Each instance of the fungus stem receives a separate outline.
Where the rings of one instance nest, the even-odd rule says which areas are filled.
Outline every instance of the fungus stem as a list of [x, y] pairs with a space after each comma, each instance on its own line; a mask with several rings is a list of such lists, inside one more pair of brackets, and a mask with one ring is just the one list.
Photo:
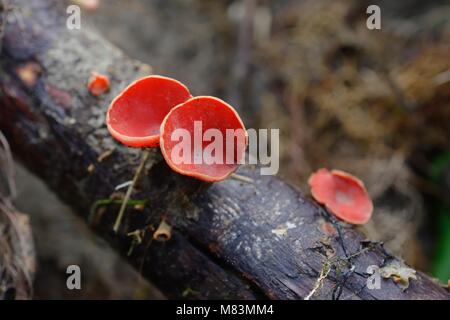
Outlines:
[[141, 174], [146, 162], [148, 159], [150, 154], [149, 149], [144, 149], [140, 163], [136, 171], [131, 184], [129, 186], [126, 193], [121, 206], [113, 228], [114, 232], [117, 233], [121, 224], [122, 219], [125, 211], [125, 209], [130, 198], [132, 192]]

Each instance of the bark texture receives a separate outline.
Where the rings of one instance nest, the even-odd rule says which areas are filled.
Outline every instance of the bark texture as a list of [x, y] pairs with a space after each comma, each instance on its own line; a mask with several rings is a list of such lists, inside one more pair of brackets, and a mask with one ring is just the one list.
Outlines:
[[[97, 205], [120, 196], [114, 187], [131, 179], [138, 163], [140, 151], [119, 145], [110, 137], [105, 126], [105, 111], [112, 98], [134, 79], [150, 73], [152, 68], [127, 57], [97, 34], [86, 29], [70, 30], [66, 28], [66, 8], [59, 0], [15, 0], [9, 2], [1, 56], [0, 97], [0, 128], [8, 138], [14, 151], [30, 169], [36, 173], [64, 199], [86, 217], [98, 233], [106, 239], [170, 298], [257, 298], [300, 299], [309, 295], [317, 283], [317, 289], [310, 295], [313, 299], [448, 299], [450, 293], [419, 271], [405, 291], [391, 278], [383, 279], [379, 290], [369, 290], [366, 285], [368, 265], [382, 266], [396, 265], [400, 261], [386, 252], [381, 244], [368, 241], [353, 227], [335, 220], [311, 199], [277, 178], [260, 176], [258, 168], [244, 167], [237, 173], [251, 178], [253, 183], [230, 179], [220, 183], [208, 184], [178, 175], [167, 167], [158, 150], [154, 151], [132, 199], [146, 201], [143, 211], [130, 205], [117, 235], [111, 230], [119, 208], [119, 204]], [[86, 85], [92, 70], [109, 75], [111, 82], [111, 92], [98, 98], [89, 95]], [[152, 234], [163, 219], [173, 227], [171, 240], [160, 242], [152, 240]], [[317, 279], [322, 275], [328, 275], [318, 284]]]

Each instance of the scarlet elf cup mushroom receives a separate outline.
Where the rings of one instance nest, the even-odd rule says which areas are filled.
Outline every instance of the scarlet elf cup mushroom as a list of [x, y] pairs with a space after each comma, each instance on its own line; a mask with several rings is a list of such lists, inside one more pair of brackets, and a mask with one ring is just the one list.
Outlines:
[[311, 175], [308, 181], [311, 188], [311, 192], [314, 199], [320, 203], [326, 206], [329, 211], [340, 219], [353, 224], [364, 224], [370, 219], [373, 211], [373, 205], [362, 181], [350, 174], [339, 170], [334, 170], [320, 169]]
[[171, 109], [177, 105], [191, 98], [188, 88], [177, 80], [160, 76], [148, 76], [132, 83], [113, 100], [108, 110], [106, 120], [108, 129], [112, 136], [119, 141], [124, 144], [131, 147], [157, 147], [159, 144], [159, 134], [160, 126], [164, 118]]
[[192, 98], [172, 109], [167, 115], [161, 124], [160, 145], [162, 153], [168, 165], [175, 171], [181, 174], [194, 177], [201, 180], [212, 182], [223, 180], [235, 171], [243, 159], [248, 140], [248, 136], [243, 123], [236, 111], [228, 104], [218, 98], [207, 96], [201, 96]]

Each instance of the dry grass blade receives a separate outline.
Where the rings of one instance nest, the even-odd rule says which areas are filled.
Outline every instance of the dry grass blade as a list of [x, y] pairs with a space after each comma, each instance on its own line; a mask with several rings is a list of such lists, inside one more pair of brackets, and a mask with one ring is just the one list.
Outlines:
[[20, 299], [29, 299], [32, 295], [32, 280], [36, 269], [34, 248], [32, 235], [28, 217], [14, 209], [12, 201], [16, 194], [16, 188], [14, 176], [14, 165], [9, 146], [6, 139], [0, 131], [0, 143], [2, 147], [0, 150], [0, 161], [1, 165], [0, 170], [1, 175], [0, 186], [5, 185], [1, 190], [7, 190], [0, 192], [0, 299], [7, 299], [11, 298]]
[[14, 164], [12, 154], [8, 143], [5, 137], [0, 130], [0, 147], [1, 145], [0, 154], [0, 164], [1, 164], [0, 168], [1, 176], [6, 180], [7, 188], [7, 194], [3, 195], [0, 188], [0, 195], [7, 199], [11, 200], [15, 198], [17, 191], [16, 192], [15, 175]]
[[304, 299], [305, 300], [310, 300], [313, 295], [319, 290], [322, 285], [323, 281], [325, 280], [329, 273], [331, 269], [328, 263], [325, 263], [318, 278], [315, 283], [314, 287], [313, 288], [310, 292]]

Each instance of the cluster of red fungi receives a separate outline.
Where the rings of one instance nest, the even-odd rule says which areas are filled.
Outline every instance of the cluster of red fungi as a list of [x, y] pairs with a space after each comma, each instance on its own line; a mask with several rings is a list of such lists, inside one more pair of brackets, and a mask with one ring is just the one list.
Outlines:
[[[201, 164], [187, 163], [174, 163], [171, 154], [176, 142], [172, 141], [171, 136], [175, 129], [182, 128], [193, 134], [194, 128], [194, 121], [202, 121], [203, 131], [212, 128], [220, 130], [225, 138], [226, 129], [243, 129], [245, 139], [236, 141], [244, 141], [245, 145], [235, 144], [235, 159], [241, 158], [245, 152], [248, 141], [244, 125], [236, 111], [227, 103], [217, 98], [208, 96], [192, 97], [187, 87], [178, 81], [173, 79], [161, 76], [148, 76], [132, 83], [115, 98], [110, 105], [107, 112], [107, 128], [113, 137], [127, 146], [139, 148], [160, 147], [163, 156], [169, 166], [176, 172], [209, 182], [222, 181], [237, 169], [237, 163], [229, 164], [223, 163]], [[362, 182], [357, 178], [342, 171], [321, 169], [311, 175], [308, 182], [314, 199], [325, 206], [329, 211], [342, 220], [354, 224], [364, 224], [370, 219], [373, 209], [373, 204]], [[106, 81], [97, 77], [98, 81]]]
[[[113, 100], [107, 112], [107, 126], [112, 136], [122, 143], [130, 147], [145, 148], [160, 147], [164, 158], [169, 166], [176, 172], [205, 181], [214, 182], [224, 180], [238, 168], [237, 160], [243, 158], [248, 140], [244, 125], [236, 111], [228, 104], [218, 98], [207, 96], [192, 97], [187, 87], [177, 80], [161, 76], [148, 76], [134, 82], [129, 86]], [[178, 129], [187, 130], [193, 138], [195, 121], [201, 122], [203, 130], [218, 129], [225, 140], [227, 129], [243, 129], [237, 133], [243, 135], [242, 139], [236, 138], [237, 142], [234, 146], [234, 159], [233, 163], [222, 162], [218, 163], [201, 163], [173, 161], [172, 150], [180, 142], [171, 140], [173, 132]], [[209, 142], [201, 140], [203, 149]], [[191, 148], [194, 148], [195, 143], [191, 143]], [[192, 149], [192, 154], [199, 151]], [[226, 141], [221, 144], [226, 147]]]

